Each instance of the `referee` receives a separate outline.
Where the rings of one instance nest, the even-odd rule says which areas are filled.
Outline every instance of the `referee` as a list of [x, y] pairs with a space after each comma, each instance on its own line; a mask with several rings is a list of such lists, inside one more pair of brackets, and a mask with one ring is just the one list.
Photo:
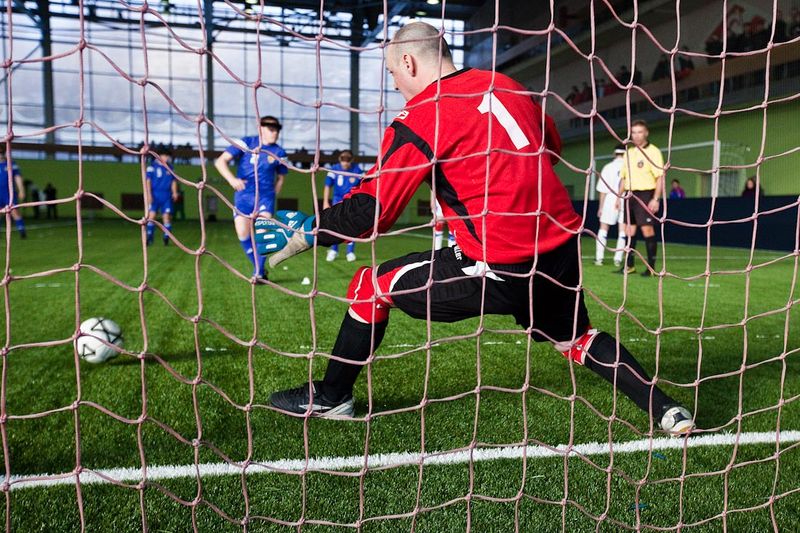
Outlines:
[[637, 227], [641, 227], [641, 232], [645, 242], [647, 255], [647, 267], [642, 273], [642, 277], [654, 276], [657, 251], [657, 243], [654, 230], [655, 216], [660, 206], [660, 197], [663, 189], [664, 165], [661, 151], [654, 145], [648, 142], [649, 131], [645, 120], [637, 120], [632, 123], [631, 134], [633, 145], [626, 150], [620, 172], [620, 196], [626, 199], [624, 209], [625, 230], [630, 242], [631, 251], [628, 256], [626, 263], [617, 273], [628, 274], [635, 272], [635, 255]]

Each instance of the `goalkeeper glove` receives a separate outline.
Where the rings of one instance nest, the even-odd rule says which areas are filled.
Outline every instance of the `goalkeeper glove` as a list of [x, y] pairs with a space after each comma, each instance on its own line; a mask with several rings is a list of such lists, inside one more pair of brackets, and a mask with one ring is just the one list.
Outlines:
[[312, 231], [314, 226], [315, 218], [300, 211], [292, 211], [282, 210], [277, 212], [275, 218], [271, 219], [258, 218], [255, 223], [255, 237], [257, 252], [261, 255], [273, 254], [269, 259], [269, 267], [274, 267], [285, 260], [306, 250], [313, 246], [314, 238]]

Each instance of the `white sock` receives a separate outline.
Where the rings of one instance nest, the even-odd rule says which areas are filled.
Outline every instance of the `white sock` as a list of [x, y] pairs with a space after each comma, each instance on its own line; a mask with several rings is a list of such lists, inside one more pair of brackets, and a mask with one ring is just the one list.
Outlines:
[[597, 236], [596, 243], [596, 261], [600, 262], [603, 260], [605, 248], [607, 241], [608, 231], [603, 229], [599, 229]]
[[434, 240], [435, 250], [438, 250], [442, 248], [443, 238], [443, 232], [441, 231], [435, 231], [435, 236]]
[[620, 227], [616, 247], [616, 251], [614, 255], [614, 263], [621, 263], [623, 259], [624, 253], [624, 249], [626, 245], [627, 240], [623, 229]]

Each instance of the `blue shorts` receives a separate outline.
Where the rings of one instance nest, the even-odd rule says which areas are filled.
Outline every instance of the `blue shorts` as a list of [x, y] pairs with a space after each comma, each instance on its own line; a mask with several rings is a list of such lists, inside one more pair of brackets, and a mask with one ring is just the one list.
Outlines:
[[171, 195], [167, 196], [154, 196], [153, 200], [150, 205], [149, 210], [151, 212], [165, 214], [171, 214], [172, 210], [172, 199]]
[[[15, 207], [18, 202], [16, 191], [14, 192], [12, 201], [9, 202], [7, 189], [5, 190], [0, 190], [0, 208], [11, 207]], [[0, 186], [0, 189], [2, 189], [2, 186]]]
[[234, 213], [234, 218], [238, 216], [253, 216], [265, 213], [274, 214], [275, 200], [274, 196], [270, 197], [259, 194], [257, 210], [255, 205], [256, 195], [254, 192], [244, 191], [235, 192], [234, 199], [235, 208]]

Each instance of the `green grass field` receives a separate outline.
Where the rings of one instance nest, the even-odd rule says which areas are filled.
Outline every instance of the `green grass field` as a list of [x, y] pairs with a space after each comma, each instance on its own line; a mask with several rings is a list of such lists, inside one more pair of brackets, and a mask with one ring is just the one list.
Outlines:
[[[203, 256], [159, 244], [143, 251], [141, 227], [108, 220], [84, 225], [81, 249], [75, 224], [31, 230], [25, 242], [12, 233], [9, 259], [13, 281], [2, 285], [7, 314], [3, 375], [2, 434], [6, 475], [30, 476], [88, 469], [295, 459], [445, 451], [470, 447], [626, 442], [647, 438], [649, 419], [592, 372], [571, 365], [549, 346], [529, 344], [510, 318], [494, 316], [453, 324], [425, 324], [394, 312], [378, 359], [371, 367], [371, 399], [365, 371], [356, 387], [358, 421], [300, 420], [267, 409], [269, 393], [320, 376], [347, 305], [341, 299], [357, 265], [370, 263], [370, 245], [360, 244], [358, 263], [315, 261], [312, 252], [293, 259], [271, 274], [272, 286], [252, 286], [237, 272], [250, 273], [229, 221], [207, 225]], [[692, 531], [757, 531], [794, 528], [799, 521], [800, 451], [794, 443], [725, 445], [622, 454], [498, 460], [440, 465], [408, 465], [372, 469], [212, 476], [200, 474], [136, 483], [6, 489], [2, 514], [13, 531], [139, 531], [145, 522], [150, 531], [368, 531], [483, 532], [528, 531], [601, 531], [694, 524]], [[704, 247], [666, 245], [667, 279], [622, 278], [585, 260], [585, 284], [594, 325], [618, 334], [649, 371], [657, 373], [668, 392], [696, 411], [699, 428], [718, 434], [800, 429], [796, 256], [713, 248], [709, 265]], [[70, 342], [79, 317], [107, 316], [122, 324], [128, 354], [102, 365], [78, 364]], [[431, 246], [422, 233], [383, 237], [373, 251], [378, 261]], [[174, 234], [192, 251], [202, 246], [199, 224], [177, 223]], [[593, 252], [593, 244], [586, 239], [584, 254]], [[47, 277], [25, 277], [56, 269]], [[300, 285], [306, 275], [317, 285]]]

